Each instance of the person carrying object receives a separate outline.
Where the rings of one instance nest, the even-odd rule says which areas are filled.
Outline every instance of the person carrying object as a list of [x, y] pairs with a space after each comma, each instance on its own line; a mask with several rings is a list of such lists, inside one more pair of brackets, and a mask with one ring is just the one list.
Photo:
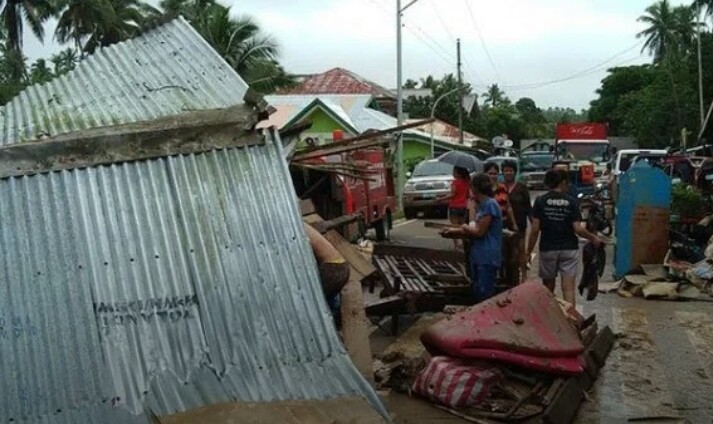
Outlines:
[[503, 218], [501, 209], [493, 197], [493, 185], [487, 174], [478, 174], [471, 180], [470, 189], [472, 198], [470, 214], [471, 222], [463, 225], [459, 228], [447, 228], [440, 232], [442, 236], [448, 238], [467, 238], [471, 240], [469, 263], [471, 271], [471, 284], [476, 301], [481, 302], [488, 299], [494, 295], [498, 269], [502, 263]]

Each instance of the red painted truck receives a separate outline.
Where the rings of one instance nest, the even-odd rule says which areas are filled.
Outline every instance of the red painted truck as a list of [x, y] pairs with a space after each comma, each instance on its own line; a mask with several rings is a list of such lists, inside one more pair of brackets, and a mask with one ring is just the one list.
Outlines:
[[344, 215], [361, 214], [361, 220], [355, 225], [346, 226], [343, 235], [349, 240], [354, 240], [364, 235], [368, 228], [374, 228], [379, 241], [388, 239], [393, 223], [393, 216], [397, 210], [392, 167], [387, 166], [384, 148], [370, 148], [351, 152], [314, 159], [314, 163], [350, 163], [366, 168], [368, 180], [341, 175], [328, 174], [320, 171], [291, 169], [292, 177], [298, 197], [303, 200], [311, 199], [319, 215], [327, 221]]
[[612, 152], [611, 145], [608, 139], [608, 125], [604, 123], [588, 122], [584, 123], [559, 123], [556, 128], [555, 155], [555, 161], [561, 163], [567, 163], [572, 176], [573, 189], [580, 193], [590, 194], [594, 190], [595, 178], [601, 175], [606, 168], [606, 164], [610, 160]]

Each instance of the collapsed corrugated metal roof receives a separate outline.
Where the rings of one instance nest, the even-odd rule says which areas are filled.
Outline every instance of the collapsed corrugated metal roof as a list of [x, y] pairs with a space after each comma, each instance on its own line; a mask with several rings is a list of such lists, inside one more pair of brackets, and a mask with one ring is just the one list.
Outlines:
[[[274, 133], [259, 139], [249, 137], [239, 119], [190, 131], [180, 125], [192, 122], [186, 111], [240, 108], [247, 86], [184, 20], [179, 19], [130, 41], [107, 48], [86, 59], [75, 71], [49, 84], [29, 88], [0, 111], [2, 134], [0, 157], [6, 165], [16, 159], [24, 165], [0, 179], [0, 241], [3, 247], [0, 267], [0, 347], [0, 421], [63, 423], [148, 423], [153, 418], [219, 402], [333, 398], [350, 395], [366, 397], [380, 412], [385, 413], [372, 389], [354, 367], [338, 339], [321, 292], [315, 261], [309, 248], [279, 141]], [[136, 153], [132, 159], [111, 152], [127, 139]], [[77, 150], [66, 153], [63, 145]]]

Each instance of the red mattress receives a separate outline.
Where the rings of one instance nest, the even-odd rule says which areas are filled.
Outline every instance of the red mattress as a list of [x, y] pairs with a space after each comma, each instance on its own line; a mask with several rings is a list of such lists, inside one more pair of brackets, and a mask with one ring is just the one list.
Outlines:
[[585, 350], [576, 331], [570, 323], [551, 292], [540, 283], [525, 283], [448, 319], [438, 322], [421, 335], [421, 340], [432, 355], [446, 355], [459, 358], [495, 359], [543, 371], [578, 373], [583, 370], [581, 360], [577, 357]]

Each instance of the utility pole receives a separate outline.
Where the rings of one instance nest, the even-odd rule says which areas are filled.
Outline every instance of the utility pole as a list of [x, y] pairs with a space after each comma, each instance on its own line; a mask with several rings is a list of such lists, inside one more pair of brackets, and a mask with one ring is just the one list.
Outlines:
[[464, 144], [463, 125], [463, 92], [461, 65], [462, 67], [461, 58], [461, 46], [460, 39], [457, 39], [457, 68], [458, 78], [459, 100], [458, 114], [459, 134], [459, 142], [462, 146]]
[[[400, 126], [404, 124], [403, 109], [403, 93], [402, 70], [402, 13], [419, 0], [412, 0], [402, 8], [401, 4], [401, 0], [396, 0], [397, 49], [397, 125]], [[397, 155], [398, 167], [396, 187], [396, 192], [399, 210], [403, 210], [403, 190], [405, 182], [405, 173], [403, 155], [403, 136], [400, 131], [397, 135]]]
[[701, 127], [703, 127], [705, 120], [705, 115], [703, 93], [703, 76], [702, 57], [701, 34], [700, 11], [701, 13], [700, 4], [699, 2], [696, 10], [697, 18], [697, 33], [698, 67], [699, 91], [700, 113], [700, 119]]

